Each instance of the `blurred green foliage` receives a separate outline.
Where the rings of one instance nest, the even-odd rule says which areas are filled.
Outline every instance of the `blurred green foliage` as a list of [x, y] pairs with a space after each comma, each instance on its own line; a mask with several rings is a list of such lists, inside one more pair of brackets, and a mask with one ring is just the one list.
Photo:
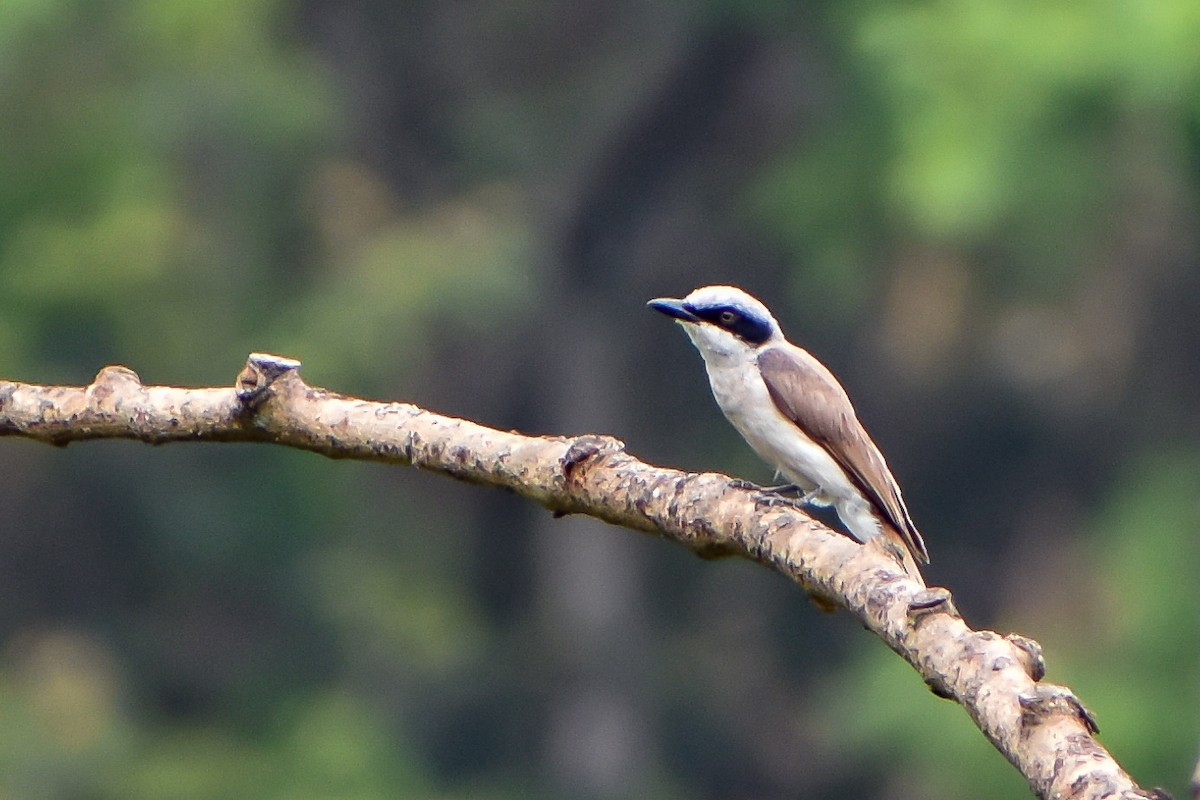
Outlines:
[[[254, 349], [300, 357], [309, 380], [348, 393], [400, 398], [534, 432], [610, 431], [648, 459], [768, 479], [706, 400], [699, 359], [639, 307], [646, 298], [721, 280], [750, 287], [844, 379], [897, 471], [933, 553], [932, 581], [951, 587], [972, 624], [1034, 635], [1046, 647], [1051, 680], [1072, 686], [1099, 717], [1105, 743], [1145, 785], [1183, 786], [1197, 747], [1197, 598], [1200, 450], [1194, 431], [1200, 246], [1200, 7], [1186, 0], [1052, 2], [643, 3], [286, 3], [279, 0], [0, 0], [0, 376], [82, 385], [105, 363], [126, 363], [149, 383], [226, 384]], [[931, 698], [914, 674], [880, 644], [808, 611], [799, 592], [752, 568], [708, 564], [599, 527], [575, 538], [516, 501], [419, 475], [258, 447], [165, 448], [99, 443], [60, 452], [6, 439], [0, 456], [0, 795], [13, 798], [528, 797], [1020, 796], [1025, 785], [956, 707]]]

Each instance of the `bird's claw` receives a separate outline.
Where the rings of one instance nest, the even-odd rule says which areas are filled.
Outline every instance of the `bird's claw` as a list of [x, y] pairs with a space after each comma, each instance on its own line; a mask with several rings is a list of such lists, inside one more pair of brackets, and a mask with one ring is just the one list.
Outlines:
[[795, 499], [782, 494], [765, 492], [760, 491], [755, 498], [756, 505], [772, 508], [784, 506], [799, 508], [799, 501]]
[[733, 487], [756, 492], [760, 496], [759, 501], [772, 506], [785, 503], [802, 507], [814, 503], [820, 494], [820, 488], [815, 488], [807, 492], [803, 492], [800, 486], [790, 483], [773, 486], [761, 486], [749, 481], [738, 479], [731, 479], [730, 483]]
[[775, 498], [774, 503], [786, 501], [790, 504], [800, 507], [805, 507], [814, 504], [820, 494], [820, 488], [815, 488], [805, 493], [797, 484], [785, 484], [774, 487], [759, 487], [759, 493], [765, 496]]

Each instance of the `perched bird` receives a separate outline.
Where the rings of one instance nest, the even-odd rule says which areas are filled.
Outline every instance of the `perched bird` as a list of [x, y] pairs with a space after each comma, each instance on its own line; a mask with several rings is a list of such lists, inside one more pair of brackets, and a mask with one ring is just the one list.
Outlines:
[[786, 341], [776, 319], [761, 302], [738, 288], [718, 285], [699, 288], [683, 299], [660, 298], [649, 301], [648, 306], [677, 320], [703, 357], [713, 393], [723, 413], [757, 454], [805, 493], [801, 501], [834, 508], [851, 535], [862, 543], [883, 534], [919, 563], [929, 563], [927, 549], [908, 512], [899, 487], [881, 453], [859, 421], [847, 393], [830, 371], [808, 352]]

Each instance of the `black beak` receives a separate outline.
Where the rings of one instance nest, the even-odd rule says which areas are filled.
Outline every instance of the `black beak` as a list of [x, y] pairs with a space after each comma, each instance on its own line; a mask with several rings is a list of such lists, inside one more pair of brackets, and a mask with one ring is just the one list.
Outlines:
[[700, 320], [687, 306], [682, 300], [670, 298], [656, 298], [648, 302], [647, 306], [666, 315], [678, 320], [686, 322], [699, 322]]

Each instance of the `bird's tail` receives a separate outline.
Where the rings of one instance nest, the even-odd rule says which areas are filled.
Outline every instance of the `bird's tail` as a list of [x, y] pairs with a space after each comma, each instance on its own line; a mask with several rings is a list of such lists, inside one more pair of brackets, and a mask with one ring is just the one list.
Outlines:
[[919, 535], [913, 530], [914, 538], [899, 530], [893, 525], [885, 521], [881, 525], [881, 535], [871, 540], [878, 543], [903, 566], [905, 570], [910, 576], [924, 585], [924, 581], [918, 563], [918, 559], [923, 563], [928, 563], [928, 557]]

